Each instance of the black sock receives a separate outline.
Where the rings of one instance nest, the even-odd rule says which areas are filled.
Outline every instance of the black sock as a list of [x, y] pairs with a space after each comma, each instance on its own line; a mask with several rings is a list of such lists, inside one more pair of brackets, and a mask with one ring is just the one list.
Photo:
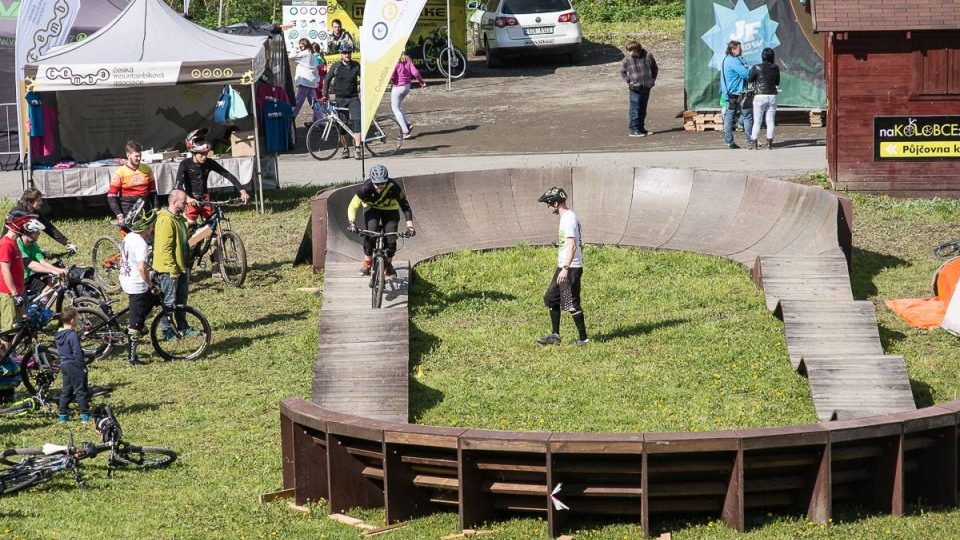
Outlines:
[[580, 340], [587, 340], [587, 335], [585, 326], [584, 315], [582, 311], [581, 311], [571, 315], [578, 331]]
[[552, 333], [559, 335], [560, 327], [560, 317], [561, 313], [559, 309], [551, 309], [550, 313], [552, 328]]

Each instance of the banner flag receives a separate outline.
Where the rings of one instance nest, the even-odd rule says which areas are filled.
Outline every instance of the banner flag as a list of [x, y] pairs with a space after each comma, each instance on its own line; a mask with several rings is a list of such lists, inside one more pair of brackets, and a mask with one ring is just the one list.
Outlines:
[[[66, 42], [80, 8], [81, 0], [21, 0], [17, 22], [15, 48], [15, 68], [17, 91], [18, 118], [25, 117], [22, 110], [24, 97], [21, 91], [21, 82], [24, 78], [24, 66], [35, 61], [52, 48], [60, 46]], [[26, 149], [24, 143], [26, 130], [21, 124], [20, 153], [22, 160]]]
[[744, 61], [748, 67], [760, 63], [762, 50], [767, 47], [773, 49], [781, 74], [777, 107], [794, 107], [820, 109], [826, 106], [826, 89], [823, 72], [823, 37], [813, 33], [811, 16], [807, 11], [807, 3], [797, 0], [687, 0], [685, 16], [685, 108], [689, 110], [714, 110], [720, 108], [720, 65], [725, 55], [727, 43], [731, 40], [741, 41]]
[[361, 97], [362, 101], [361, 126], [361, 133], [366, 134], [380, 104], [382, 96], [397, 64], [400, 55], [403, 51], [427, 0], [369, 0], [365, 3], [363, 23], [360, 32], [363, 51], [361, 59]]

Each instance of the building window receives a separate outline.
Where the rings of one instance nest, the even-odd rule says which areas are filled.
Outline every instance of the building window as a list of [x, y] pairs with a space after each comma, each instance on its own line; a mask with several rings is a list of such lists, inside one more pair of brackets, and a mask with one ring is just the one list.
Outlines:
[[941, 32], [914, 32], [912, 39], [914, 46], [914, 94], [920, 96], [946, 96], [955, 97], [960, 96], [960, 37], [954, 32], [949, 33]]

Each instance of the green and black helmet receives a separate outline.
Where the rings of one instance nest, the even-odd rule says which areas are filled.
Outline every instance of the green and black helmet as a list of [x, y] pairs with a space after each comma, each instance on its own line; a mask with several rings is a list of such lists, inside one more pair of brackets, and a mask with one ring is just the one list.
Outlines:
[[561, 202], [565, 202], [567, 198], [567, 195], [563, 189], [558, 187], [552, 187], [545, 192], [539, 197], [538, 202], [550, 205]]
[[138, 233], [143, 231], [154, 225], [157, 218], [157, 214], [156, 210], [152, 209], [147, 210], [145, 209], [138, 214], [129, 225], [131, 230]]

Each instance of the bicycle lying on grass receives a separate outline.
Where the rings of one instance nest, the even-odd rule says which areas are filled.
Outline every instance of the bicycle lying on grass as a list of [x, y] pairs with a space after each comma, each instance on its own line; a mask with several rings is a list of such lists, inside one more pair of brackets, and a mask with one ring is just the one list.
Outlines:
[[238, 198], [222, 202], [204, 202], [214, 208], [211, 217], [194, 232], [194, 238], [201, 236], [191, 249], [190, 269], [195, 265], [205, 267], [203, 257], [208, 257], [212, 268], [217, 266], [224, 281], [228, 286], [239, 287], [243, 284], [248, 270], [246, 254], [244, 243], [237, 233], [233, 231], [223, 209], [225, 207], [242, 205], [242, 201]]
[[[0, 415], [15, 416], [35, 412], [51, 417], [55, 417], [57, 412], [57, 401], [61, 392], [51, 386], [59, 379], [60, 371], [60, 361], [56, 350], [38, 343], [33, 346], [31, 354], [20, 359], [21, 382], [29, 395], [25, 398], [10, 404], [0, 409]], [[109, 386], [90, 386], [89, 391], [90, 398], [109, 394], [113, 389]]]
[[[353, 131], [340, 117], [338, 111], [346, 111], [346, 108], [337, 108], [333, 102], [325, 109], [325, 114], [323, 118], [313, 123], [307, 131], [306, 140], [307, 149], [316, 160], [327, 160], [334, 156], [340, 148], [344, 148], [342, 135], [346, 135], [352, 142], [353, 138]], [[363, 142], [366, 149], [373, 157], [386, 157], [394, 154], [400, 149], [402, 142], [402, 133], [395, 119], [385, 114], [376, 114]]]
[[386, 250], [386, 240], [388, 237], [407, 238], [414, 236], [416, 232], [385, 232], [365, 230], [357, 230], [356, 234], [360, 236], [375, 239], [375, 244], [371, 264], [371, 270], [369, 286], [371, 289], [371, 307], [377, 309], [381, 307], [387, 280], [387, 273], [386, 275], [388, 257]]
[[[155, 308], [159, 308], [150, 325], [149, 333], [153, 348], [158, 355], [165, 360], [193, 360], [202, 356], [210, 345], [212, 338], [211, 328], [205, 316], [198, 309], [185, 305], [176, 305], [168, 307], [162, 303], [162, 296], [155, 284], [152, 295]], [[96, 352], [96, 359], [102, 358], [110, 354], [115, 346], [125, 346], [129, 340], [127, 332], [126, 316], [129, 311], [129, 306], [115, 313], [112, 308], [113, 301], [101, 302], [97, 309], [84, 308], [78, 311], [78, 331], [80, 335], [81, 345], [85, 352], [90, 349]]]
[[84, 460], [93, 458], [107, 451], [108, 477], [111, 477], [114, 469], [126, 467], [153, 468], [164, 467], [174, 462], [178, 456], [175, 451], [164, 448], [132, 445], [122, 440], [122, 430], [110, 407], [106, 406], [95, 411], [96, 428], [101, 437], [102, 444], [86, 443], [74, 447], [72, 432], [68, 434], [67, 445], [46, 444], [41, 448], [13, 448], [0, 451], [0, 464], [7, 465], [6, 469], [0, 469], [0, 491], [3, 495], [14, 493], [50, 480], [61, 473], [70, 472], [78, 486], [86, 486], [80, 470], [80, 463]]

